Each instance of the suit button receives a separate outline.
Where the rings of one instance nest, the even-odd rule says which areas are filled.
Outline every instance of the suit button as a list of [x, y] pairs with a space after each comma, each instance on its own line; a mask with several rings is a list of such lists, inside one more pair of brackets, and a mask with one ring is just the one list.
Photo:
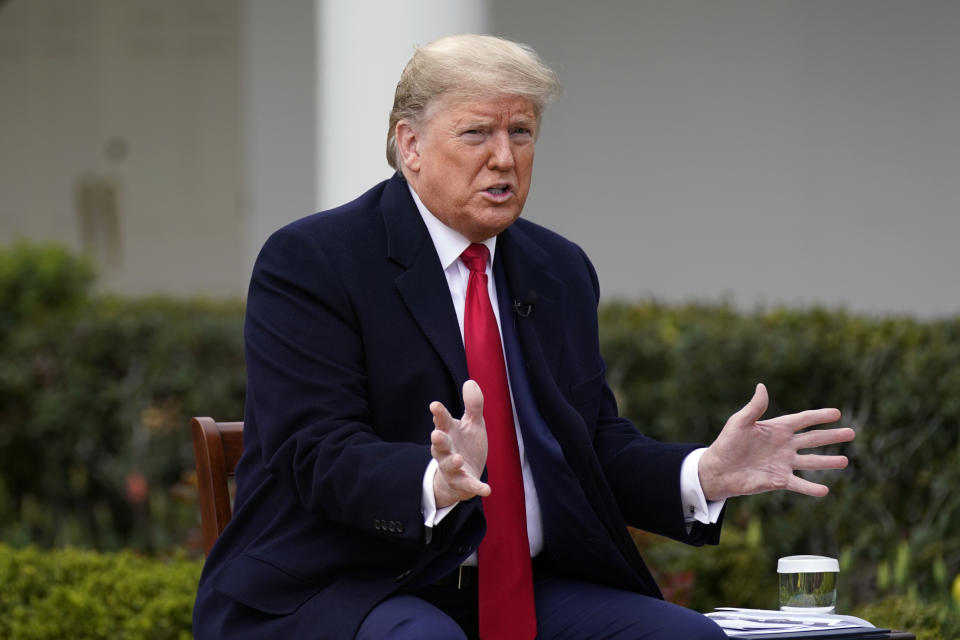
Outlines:
[[397, 527], [396, 526], [397, 531], [395, 532], [402, 534], [404, 531], [404, 526], [402, 522], [399, 521], [396, 523]]
[[395, 533], [396, 531], [396, 522], [394, 521], [389, 521], [387, 524], [387, 531], [391, 533]]
[[374, 529], [379, 532], [382, 528], [382, 521], [378, 519], [374, 519]]

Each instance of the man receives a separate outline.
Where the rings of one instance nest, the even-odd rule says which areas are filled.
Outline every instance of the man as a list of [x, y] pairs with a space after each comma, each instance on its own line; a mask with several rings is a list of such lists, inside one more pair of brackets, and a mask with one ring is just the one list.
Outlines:
[[628, 524], [693, 544], [717, 543], [724, 499], [777, 488], [824, 496], [827, 488], [793, 476], [794, 469], [842, 468], [843, 456], [797, 455], [798, 450], [852, 440], [852, 429], [797, 431], [840, 418], [835, 409], [821, 409], [759, 422], [768, 401], [762, 384], [709, 448], [654, 442], [618, 415], [597, 345], [597, 275], [578, 246], [519, 217], [528, 192], [543, 107], [559, 88], [553, 73], [525, 46], [486, 36], [455, 36], [418, 49], [399, 81], [388, 136], [388, 160], [398, 173], [345, 206], [298, 221], [273, 234], [262, 250], [252, 276], [246, 323], [248, 383], [244, 454], [237, 469], [236, 514], [207, 559], [193, 616], [197, 638], [441, 639], [618, 638], [724, 638], [718, 627], [699, 614], [665, 602], [627, 533]]

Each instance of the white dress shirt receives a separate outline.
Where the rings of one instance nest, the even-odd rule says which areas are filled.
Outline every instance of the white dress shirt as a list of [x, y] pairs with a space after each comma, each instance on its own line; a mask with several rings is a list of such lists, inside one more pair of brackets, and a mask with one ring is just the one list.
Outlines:
[[[462, 340], [464, 333], [464, 311], [469, 270], [458, 258], [471, 243], [466, 237], [446, 225], [428, 211], [414, 190], [410, 186], [410, 192], [425, 223], [443, 267], [457, 316]], [[724, 502], [707, 502], [698, 479], [698, 461], [704, 450], [699, 448], [686, 457], [681, 468], [680, 488], [685, 520], [689, 523], [695, 520], [705, 523], [716, 523]], [[542, 520], [536, 488], [527, 458], [515, 408], [511, 402], [520, 456], [526, 506], [527, 530], [531, 556], [536, 556], [543, 548]], [[436, 460], [432, 459], [423, 476], [422, 508], [425, 526], [432, 527], [439, 523], [442, 519], [455, 505], [437, 509], [433, 487], [433, 480], [438, 468]], [[501, 326], [497, 294], [492, 271], [496, 248], [496, 236], [483, 242], [491, 253], [486, 270], [489, 295], [498, 326]], [[472, 554], [464, 564], [476, 564], [476, 555]], [[507, 376], [510, 384], [508, 369]]]

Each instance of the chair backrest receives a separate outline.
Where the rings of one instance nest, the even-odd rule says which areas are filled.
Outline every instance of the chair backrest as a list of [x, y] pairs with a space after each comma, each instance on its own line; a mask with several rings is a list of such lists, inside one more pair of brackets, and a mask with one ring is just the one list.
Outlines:
[[243, 446], [243, 422], [217, 422], [208, 417], [194, 417], [191, 421], [191, 427], [195, 458], [203, 540], [205, 553], [209, 552], [215, 542], [232, 517], [232, 505], [229, 484], [229, 477], [233, 476], [237, 462], [242, 454]]

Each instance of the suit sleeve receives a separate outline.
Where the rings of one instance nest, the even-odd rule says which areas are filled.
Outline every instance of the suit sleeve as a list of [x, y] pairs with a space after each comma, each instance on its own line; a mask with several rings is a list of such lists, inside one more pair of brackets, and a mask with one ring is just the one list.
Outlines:
[[[702, 445], [661, 442], [642, 434], [634, 424], [619, 415], [616, 399], [603, 374], [596, 377], [599, 399], [593, 436], [594, 449], [625, 520], [629, 525], [692, 544], [715, 543], [719, 540], [719, 525], [704, 525], [697, 523], [688, 531], [680, 491], [680, 473], [683, 462], [687, 455]], [[599, 301], [599, 285], [595, 270], [586, 255], [580, 251], [592, 288], [594, 310]], [[599, 353], [599, 335], [593, 341], [596, 347], [600, 371], [606, 371]]]
[[[316, 243], [288, 228], [275, 233], [265, 245], [255, 265], [248, 297], [245, 336], [248, 377], [247, 416], [255, 421], [263, 463], [274, 477], [288, 485], [304, 508], [336, 523], [415, 542], [423, 535], [420, 509], [421, 481], [430, 457], [428, 444], [384, 441], [371, 423], [363, 345], [351, 296], [330, 259]], [[429, 423], [429, 414], [424, 406], [423, 419]]]

